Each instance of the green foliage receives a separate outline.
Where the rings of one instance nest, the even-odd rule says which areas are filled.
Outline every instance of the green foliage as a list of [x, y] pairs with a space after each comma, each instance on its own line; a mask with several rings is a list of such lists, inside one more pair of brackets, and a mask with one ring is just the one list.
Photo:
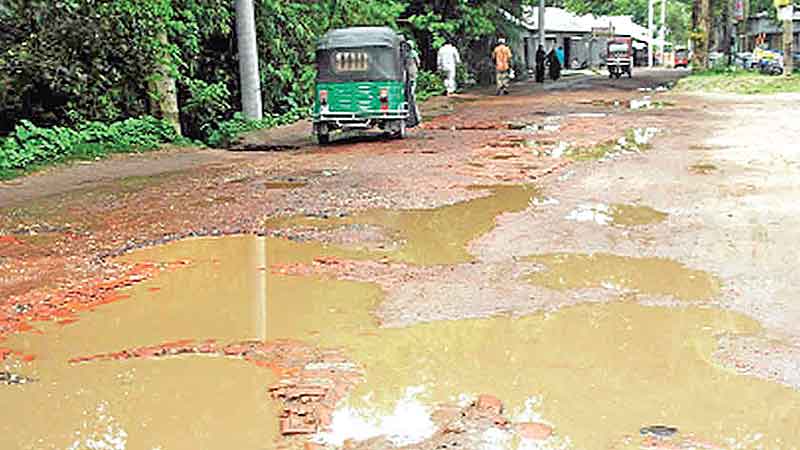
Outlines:
[[446, 91], [442, 77], [438, 73], [424, 70], [418, 72], [416, 95], [418, 102], [423, 102], [432, 97], [433, 96], [441, 95]]
[[23, 169], [32, 165], [74, 159], [81, 159], [101, 157], [110, 153], [149, 150], [165, 143], [175, 142], [179, 137], [172, 126], [167, 122], [150, 117], [142, 117], [106, 124], [99, 122], [90, 122], [75, 128], [62, 127], [58, 126], [46, 128], [38, 127], [25, 119], [17, 126], [12, 134], [0, 140], [0, 170], [7, 171]]
[[[216, 146], [226, 146], [242, 132], [283, 124], [304, 116], [313, 97], [315, 47], [318, 37], [333, 28], [357, 25], [388, 25], [415, 37], [423, 56], [423, 66], [435, 71], [435, 50], [448, 37], [461, 49], [465, 65], [458, 73], [461, 86], [478, 73], [491, 74], [490, 50], [497, 35], [516, 38], [500, 9], [518, 13], [523, 2], [512, 0], [439, 0], [430, 2], [418, 0], [337, 0], [309, 1], [263, 0], [255, 2], [263, 101], [266, 118], [253, 123], [239, 116], [240, 102], [234, 9], [231, 0], [2, 0], [0, 8], [0, 135], [11, 134], [1, 142], [0, 170], [12, 170], [53, 160], [100, 156], [109, 152], [145, 148], [176, 138], [146, 127], [167, 130], [162, 122], [151, 119], [123, 119], [147, 116], [159, 100], [152, 95], [152, 82], [165, 75], [176, 78], [181, 122], [185, 134]], [[442, 80], [436, 73], [421, 71], [419, 82], [420, 99], [443, 92]]]
[[717, 92], [747, 94], [758, 94], [793, 93], [800, 92], [800, 76], [795, 75], [791, 77], [765, 75], [755, 72], [732, 68], [719, 68], [695, 73], [690, 76], [681, 80], [676, 86], [676, 90], [687, 92]]
[[242, 134], [256, 130], [276, 127], [292, 123], [308, 115], [308, 110], [304, 108], [277, 115], [266, 115], [262, 120], [248, 120], [240, 113], [236, 113], [231, 119], [218, 122], [209, 123], [204, 126], [204, 131], [208, 136], [206, 141], [211, 147], [224, 148], [231, 146], [236, 138]]

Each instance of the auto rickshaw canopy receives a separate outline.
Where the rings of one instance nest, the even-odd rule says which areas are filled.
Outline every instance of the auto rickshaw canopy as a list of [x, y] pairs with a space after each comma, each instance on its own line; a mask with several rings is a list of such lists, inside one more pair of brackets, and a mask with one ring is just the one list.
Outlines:
[[404, 52], [403, 47], [405, 39], [389, 27], [353, 27], [333, 30], [325, 34], [319, 41], [317, 47], [317, 82], [355, 82], [405, 80]]
[[347, 28], [332, 30], [325, 34], [318, 42], [317, 50], [347, 49], [351, 48], [368, 47], [380, 47], [399, 48], [404, 38], [389, 27], [352, 27]]

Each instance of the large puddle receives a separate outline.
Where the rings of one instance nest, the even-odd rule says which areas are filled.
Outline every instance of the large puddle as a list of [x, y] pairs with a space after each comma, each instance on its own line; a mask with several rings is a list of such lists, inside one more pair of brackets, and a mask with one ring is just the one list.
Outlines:
[[327, 252], [320, 245], [247, 237], [185, 241], [133, 254], [130, 259], [167, 262], [188, 259], [191, 265], [129, 289], [130, 298], [102, 308], [67, 326], [44, 326], [45, 336], [30, 334], [11, 338], [8, 345], [40, 356], [21, 372], [39, 380], [33, 384], [0, 387], [0, 448], [59, 449], [173, 449], [224, 448], [251, 449], [272, 448], [277, 432], [276, 411], [265, 390], [273, 380], [272, 372], [235, 359], [189, 356], [166, 359], [98, 362], [68, 367], [66, 359], [187, 338], [224, 340], [298, 338], [327, 347], [340, 347], [366, 370], [366, 380], [335, 412], [333, 433], [319, 437], [333, 443], [387, 433], [399, 444], [422, 439], [434, 431], [429, 416], [434, 405], [489, 392], [504, 400], [513, 418], [525, 419], [534, 416], [555, 425], [557, 440], [578, 449], [608, 449], [644, 425], [668, 424], [720, 443], [752, 443], [755, 436], [764, 448], [785, 448], [800, 428], [800, 395], [790, 389], [723, 370], [711, 360], [718, 333], [751, 333], [759, 330], [755, 323], [739, 315], [701, 308], [665, 309], [628, 303], [573, 307], [550, 315], [431, 323], [400, 329], [380, 329], [370, 313], [381, 299], [381, 292], [373, 285], [308, 277], [279, 276], [262, 269], [271, 264], [304, 261]]
[[[667, 424], [733, 448], [785, 448], [800, 428], [800, 395], [788, 388], [732, 373], [711, 361], [718, 333], [756, 333], [758, 324], [740, 315], [692, 306], [676, 309], [649, 307], [630, 302], [569, 308], [545, 315], [428, 323], [400, 329], [381, 329], [371, 313], [384, 296], [376, 285], [312, 277], [284, 276], [268, 269], [275, 264], [309, 263], [319, 256], [381, 257], [418, 264], [452, 264], [473, 260], [465, 247], [473, 239], [490, 230], [498, 213], [525, 209], [536, 191], [520, 187], [491, 187], [492, 196], [438, 210], [402, 212], [373, 211], [352, 217], [333, 219], [292, 218], [276, 225], [335, 227], [357, 224], [377, 225], [391, 230], [403, 244], [384, 251], [355, 251], [314, 243], [245, 236], [216, 239], [194, 239], [136, 252], [124, 258], [131, 261], [170, 262], [187, 260], [191, 264], [126, 290], [130, 297], [81, 316], [81, 321], [65, 325], [41, 324], [42, 334], [30, 333], [9, 338], [3, 345], [37, 356], [37, 360], [6, 369], [37, 381], [25, 385], [0, 386], [0, 448], [41, 449], [187, 450], [220, 448], [251, 449], [274, 448], [278, 433], [277, 406], [268, 398], [267, 387], [276, 380], [273, 372], [241, 360], [208, 355], [67, 364], [68, 359], [188, 339], [221, 341], [297, 339], [326, 348], [340, 348], [366, 371], [366, 381], [340, 403], [333, 416], [333, 430], [316, 438], [333, 444], [385, 434], [398, 445], [419, 441], [435, 431], [430, 414], [436, 405], [490, 393], [504, 400], [513, 420], [544, 420], [556, 428], [553, 445], [589, 450], [613, 448], [646, 425]], [[606, 255], [547, 255], [533, 258], [548, 268], [531, 281], [558, 289], [595, 287], [610, 283], [651, 295], [670, 295], [686, 301], [714, 297], [720, 285], [713, 277], [666, 260], [638, 260]], [[517, 448], [518, 441], [508, 440], [498, 448]]]
[[468, 262], [474, 259], [467, 249], [469, 242], [490, 231], [494, 226], [496, 216], [508, 212], [518, 212], [526, 209], [538, 192], [534, 187], [518, 186], [477, 186], [470, 189], [489, 191], [492, 195], [436, 209], [406, 210], [398, 211], [378, 209], [342, 218], [293, 217], [274, 220], [267, 223], [271, 228], [308, 227], [327, 229], [356, 224], [380, 226], [389, 231], [392, 237], [402, 243], [384, 252], [371, 253], [372, 257], [384, 256], [394, 261], [423, 265], [458, 264]]
[[706, 272], [691, 269], [675, 261], [661, 258], [638, 258], [599, 253], [590, 255], [565, 253], [531, 256], [526, 260], [544, 265], [544, 270], [533, 274], [528, 278], [534, 284], [557, 290], [567, 290], [591, 288], [606, 288], [615, 289], [653, 296], [665, 296], [687, 301], [710, 300], [720, 292], [720, 282], [714, 276]]

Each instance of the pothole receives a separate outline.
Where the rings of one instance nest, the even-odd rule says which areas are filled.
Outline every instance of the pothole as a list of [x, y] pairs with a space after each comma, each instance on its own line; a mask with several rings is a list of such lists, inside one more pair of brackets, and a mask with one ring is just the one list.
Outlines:
[[598, 253], [593, 255], [564, 253], [530, 256], [527, 260], [544, 266], [544, 270], [529, 276], [529, 281], [534, 284], [551, 289], [560, 290], [571, 290], [593, 288], [604, 288], [629, 292], [652, 296], [666, 296], [685, 301], [712, 300], [720, 292], [720, 281], [709, 273], [689, 268], [675, 261], [662, 258], [638, 258]]
[[718, 167], [713, 164], [709, 163], [698, 163], [690, 166], [689, 169], [691, 173], [702, 175], [708, 175], [713, 173], [717, 171]]
[[372, 255], [372, 257], [386, 257], [393, 261], [424, 265], [458, 264], [475, 260], [466, 248], [470, 242], [493, 229], [496, 217], [505, 212], [518, 212], [527, 208], [538, 192], [534, 187], [520, 185], [500, 185], [496, 186], [474, 186], [469, 189], [489, 191], [490, 195], [440, 208], [398, 211], [386, 210], [373, 210], [344, 217], [334, 217], [323, 219], [308, 217], [291, 217], [267, 221], [267, 227], [276, 230], [291, 228], [329, 229], [356, 224], [379, 226], [391, 231], [403, 243], [394, 250]]
[[261, 186], [268, 190], [288, 190], [300, 188], [304, 187], [308, 184], [304, 182], [280, 181], [273, 181], [269, 182], [266, 182]]
[[[512, 420], [529, 421], [532, 415], [552, 425], [555, 439], [585, 450], [606, 449], [650, 423], [666, 423], [717, 442], [736, 443], [760, 433], [762, 443], [772, 447], [791, 440], [800, 423], [795, 410], [800, 394], [784, 387], [729, 372], [711, 362], [719, 333], [757, 333], [758, 325], [738, 314], [703, 308], [666, 309], [629, 303], [574, 307], [545, 315], [436, 322], [392, 329], [381, 329], [371, 313], [384, 295], [375, 285], [312, 277], [284, 276], [264, 268], [294, 262], [308, 262], [331, 251], [320, 244], [248, 237], [188, 240], [136, 252], [125, 259], [137, 261], [191, 261], [183, 269], [168, 272], [128, 290], [129, 298], [81, 316], [78, 322], [65, 326], [43, 325], [43, 334], [14, 335], [7, 344], [39, 355], [24, 367], [43, 381], [2, 392], [4, 408], [0, 412], [0, 429], [4, 447], [81, 448], [97, 442], [132, 450], [218, 448], [257, 449], [273, 446], [279, 430], [276, 406], [269, 401], [265, 388], [275, 380], [273, 372], [241, 360], [186, 355], [160, 359], [123, 359], [79, 365], [66, 365], [67, 358], [177, 340], [212, 339], [300, 340], [326, 348], [341, 348], [350, 360], [365, 369], [366, 379], [332, 412], [330, 429], [314, 438], [336, 446], [351, 438], [364, 439], [384, 434], [397, 444], [419, 442], [432, 434], [431, 415], [437, 404], [468, 401], [487, 391], [504, 400]], [[608, 260], [586, 260], [587, 270], [602, 270]], [[664, 283], [683, 284], [688, 278], [673, 279], [658, 265]], [[638, 269], [652, 275], [647, 262], [634, 261]], [[515, 448], [509, 440], [499, 448]]]
[[643, 205], [617, 204], [589, 203], [584, 203], [579, 205], [566, 216], [567, 220], [579, 222], [593, 222], [599, 225], [612, 225], [628, 227], [648, 225], [660, 223], [667, 219], [668, 214]]

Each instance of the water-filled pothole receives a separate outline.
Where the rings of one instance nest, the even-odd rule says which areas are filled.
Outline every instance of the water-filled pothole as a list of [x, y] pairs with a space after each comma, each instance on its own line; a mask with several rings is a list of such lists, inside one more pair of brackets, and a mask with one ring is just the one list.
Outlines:
[[[278, 263], [307, 262], [330, 251], [318, 244], [248, 237], [183, 241], [135, 253], [127, 258], [138, 261], [192, 261], [187, 268], [169, 272], [129, 290], [130, 298], [102, 308], [67, 326], [43, 326], [44, 335], [30, 334], [12, 337], [7, 344], [40, 356], [23, 370], [38, 379], [37, 383], [1, 388], [0, 443], [3, 448], [78, 448], [174, 449], [221, 448], [254, 449], [270, 447], [278, 431], [276, 413], [265, 392], [273, 378], [271, 372], [237, 360], [192, 356], [153, 360], [113, 361], [67, 366], [67, 358], [180, 339], [300, 339], [328, 348], [340, 348], [366, 371], [366, 380], [335, 411], [332, 433], [320, 437], [332, 442], [390, 432], [398, 442], [414, 442], [433, 432], [429, 415], [436, 404], [482, 393], [492, 393], [505, 401], [514, 418], [534, 413], [555, 426], [557, 440], [578, 449], [606, 449], [648, 424], [665, 423], [727, 445], [761, 435], [759, 443], [774, 448], [792, 440], [800, 424], [800, 395], [788, 388], [728, 372], [711, 361], [719, 333], [754, 333], [759, 326], [739, 314], [700, 308], [665, 309], [628, 303], [574, 307], [550, 314], [519, 318], [508, 317], [429, 323], [398, 329], [381, 329], [370, 313], [383, 297], [375, 285], [309, 277], [282, 276], [263, 269]], [[91, 447], [88, 442], [103, 442], [105, 446]], [[602, 268], [595, 259], [584, 262]]]
[[268, 221], [267, 226], [273, 229], [280, 229], [290, 227], [309, 227], [327, 229], [345, 225], [360, 224], [381, 226], [393, 233], [396, 239], [402, 240], [402, 246], [390, 246], [393, 250], [381, 253], [372, 253], [371, 257], [385, 256], [394, 261], [423, 265], [457, 264], [473, 261], [474, 257], [468, 252], [467, 245], [473, 240], [490, 231], [495, 226], [495, 218], [502, 213], [523, 211], [538, 194], [537, 189], [529, 186], [509, 186], [475, 186], [470, 189], [490, 191], [491, 195], [436, 209], [404, 210], [372, 210], [346, 217], [323, 219], [312, 217], [298, 216]]
[[590, 255], [565, 253], [530, 256], [527, 260], [544, 265], [544, 270], [530, 275], [529, 281], [537, 285], [557, 290], [568, 290], [592, 288], [611, 288], [638, 293], [650, 296], [666, 296], [686, 301], [710, 300], [719, 293], [720, 283], [717, 278], [706, 272], [691, 269], [675, 261], [662, 258], [638, 258], [599, 253]]
[[624, 227], [628, 227], [657, 224], [667, 220], [668, 214], [646, 206], [625, 204], [584, 203], [579, 205], [565, 217], [565, 219], [580, 222], [594, 222], [600, 225], [612, 225]]

